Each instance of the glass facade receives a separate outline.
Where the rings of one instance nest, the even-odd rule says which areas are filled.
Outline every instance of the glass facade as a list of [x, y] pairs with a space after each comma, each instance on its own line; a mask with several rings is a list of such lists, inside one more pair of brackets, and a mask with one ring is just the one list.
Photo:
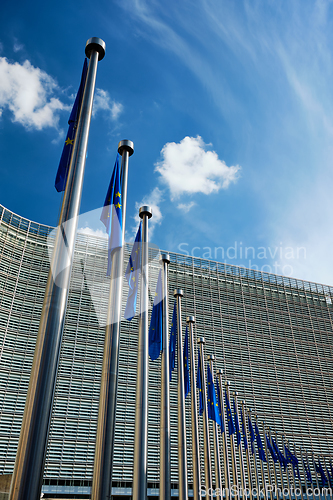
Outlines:
[[[226, 379], [231, 382], [231, 391], [238, 390], [238, 400], [245, 399], [258, 417], [280, 433], [284, 432], [290, 441], [315, 453], [328, 456], [333, 445], [332, 424], [332, 396], [333, 348], [332, 344], [333, 288], [309, 282], [244, 269], [216, 262], [170, 253], [171, 261], [169, 268], [170, 321], [173, 307], [173, 289], [183, 288], [182, 310], [184, 331], [186, 315], [196, 315], [195, 336], [206, 338], [205, 354], [216, 354], [216, 368], [223, 368]], [[108, 282], [105, 277], [107, 261], [107, 239], [78, 233], [52, 417], [44, 476], [46, 485], [65, 484], [89, 489], [92, 476], [105, 322], [107, 312]], [[47, 239], [53, 228], [29, 221], [0, 206], [0, 474], [10, 474], [13, 469], [49, 265]], [[113, 479], [114, 485], [126, 492], [132, 482], [138, 317], [129, 322], [123, 320], [121, 328], [118, 398]], [[159, 481], [159, 437], [160, 359], [149, 363], [148, 485], [153, 496]], [[176, 371], [171, 380], [171, 445], [172, 483], [177, 487], [177, 406]], [[189, 395], [186, 401], [188, 472], [188, 482], [192, 484], [190, 401]], [[150, 295], [153, 300], [159, 268], [158, 258], [151, 253], [150, 272]], [[125, 307], [127, 287], [124, 283], [123, 307]], [[203, 440], [201, 416], [199, 421], [201, 445]], [[130, 248], [126, 248], [126, 263]]]

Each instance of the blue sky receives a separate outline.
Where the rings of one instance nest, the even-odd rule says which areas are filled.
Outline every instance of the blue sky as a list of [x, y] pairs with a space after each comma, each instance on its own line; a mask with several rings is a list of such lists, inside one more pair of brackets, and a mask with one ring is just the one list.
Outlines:
[[132, 139], [136, 151], [130, 160], [129, 177], [127, 233], [130, 239], [136, 226], [137, 208], [142, 203], [153, 204], [152, 241], [161, 248], [229, 262], [333, 285], [331, 215], [333, 211], [332, 193], [333, 115], [333, 6], [331, 1], [265, 0], [210, 0], [157, 2], [149, 0], [98, 1], [93, 6], [87, 1], [26, 3], [20, 0], [15, 4], [5, 1], [0, 22], [0, 203], [20, 215], [42, 223], [56, 226], [61, 198], [53, 187], [72, 103], [79, 84], [86, 40], [92, 36], [101, 37], [106, 43], [106, 57], [98, 66], [94, 115], [91, 125], [81, 210], [82, 214], [99, 208], [103, 203], [119, 140]]

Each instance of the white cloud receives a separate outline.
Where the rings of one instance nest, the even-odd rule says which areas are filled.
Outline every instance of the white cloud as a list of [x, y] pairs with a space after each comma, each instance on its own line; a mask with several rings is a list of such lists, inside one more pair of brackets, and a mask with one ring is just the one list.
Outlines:
[[108, 236], [105, 231], [104, 231], [101, 229], [93, 229], [87, 226], [86, 227], [80, 228], [78, 229], [78, 233], [85, 234], [92, 236], [100, 237], [107, 240]]
[[219, 159], [215, 151], [207, 151], [207, 146], [200, 136], [195, 137], [186, 137], [179, 143], [167, 143], [161, 150], [162, 160], [156, 163], [155, 171], [159, 172], [163, 180], [169, 187], [171, 194], [171, 198], [177, 197], [183, 193], [200, 193], [209, 194], [214, 192], [218, 192], [221, 188], [227, 188], [231, 182], [236, 182], [240, 168], [238, 165], [228, 167], [225, 162]]
[[117, 120], [118, 117], [123, 110], [123, 105], [120, 103], [112, 100], [108, 92], [104, 90], [97, 88], [95, 94], [93, 108], [93, 116], [100, 110], [106, 111], [109, 116], [112, 120]]
[[24, 45], [19, 43], [17, 39], [15, 37], [14, 39], [14, 43], [13, 48], [14, 52], [19, 52], [19, 51], [24, 49]]
[[54, 79], [41, 69], [33, 67], [27, 59], [23, 64], [15, 63], [11, 63], [4, 57], [0, 57], [0, 112], [7, 108], [12, 112], [12, 121], [17, 122], [28, 128], [34, 128], [40, 130], [46, 127], [53, 127], [57, 128], [59, 118], [57, 112], [69, 108], [60, 101], [61, 100], [50, 96], [58, 87]]
[[178, 208], [184, 212], [187, 213], [190, 211], [192, 207], [196, 205], [197, 204], [193, 201], [192, 201], [188, 203], [182, 203], [178, 204], [177, 208]]
[[[156, 186], [151, 193], [147, 195], [142, 198], [141, 202], [136, 202], [135, 206], [137, 215], [141, 206], [147, 205], [152, 208], [152, 217], [149, 221], [149, 236], [151, 240], [156, 225], [160, 225], [162, 221], [163, 217], [160, 207], [160, 204], [163, 200], [163, 192]], [[139, 217], [138, 215], [134, 217], [136, 223], [131, 232], [135, 235], [137, 231]]]

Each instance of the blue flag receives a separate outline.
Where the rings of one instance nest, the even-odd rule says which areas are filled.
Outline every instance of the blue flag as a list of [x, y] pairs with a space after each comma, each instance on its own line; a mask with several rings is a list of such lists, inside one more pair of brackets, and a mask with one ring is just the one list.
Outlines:
[[175, 366], [176, 349], [177, 331], [177, 319], [176, 302], [175, 300], [172, 319], [170, 335], [169, 350], [169, 362], [170, 380], [171, 382], [172, 376], [172, 371], [174, 370]]
[[68, 122], [69, 126], [66, 138], [55, 181], [55, 187], [58, 192], [65, 191], [70, 163], [76, 131], [80, 113], [87, 72], [88, 67], [86, 58], [85, 57], [82, 73], [80, 86], [74, 102], [70, 117]]
[[190, 391], [190, 380], [189, 365], [188, 361], [189, 351], [188, 327], [186, 326], [183, 355], [184, 371], [184, 379], [185, 399]]
[[200, 353], [200, 349], [198, 349], [198, 361], [197, 376], [197, 380], [196, 384], [198, 389], [199, 389], [199, 411], [200, 415], [203, 414], [204, 408], [203, 400], [202, 387], [201, 367]]
[[222, 406], [220, 396], [220, 391], [218, 379], [216, 376], [216, 386], [217, 394], [218, 408], [221, 424], [220, 423], [222, 433], [225, 432], [222, 415]]
[[129, 285], [128, 296], [124, 316], [124, 318], [131, 322], [136, 313], [137, 296], [139, 284], [140, 269], [141, 263], [141, 244], [142, 240], [141, 229], [142, 225], [141, 220], [140, 222], [127, 267], [125, 275]]
[[250, 437], [251, 451], [252, 455], [254, 455], [255, 451], [253, 444], [255, 440], [255, 435], [254, 431], [250, 417], [251, 416], [248, 416], [248, 420], [249, 432]]
[[274, 462], [275, 463], [279, 462], [278, 461], [278, 459], [277, 455], [274, 450], [272, 446], [268, 435], [266, 433], [266, 441], [267, 447], [269, 451]]
[[217, 401], [213, 378], [212, 375], [209, 364], [207, 366], [207, 402], [208, 414], [208, 418], [215, 421], [220, 427], [222, 424]]
[[111, 179], [105, 200], [102, 212], [100, 219], [105, 226], [109, 237], [108, 240], [108, 261], [107, 276], [110, 276], [111, 272], [112, 252], [117, 248], [122, 247], [122, 200], [120, 176], [119, 153], [117, 153], [115, 164]]
[[289, 463], [293, 465], [294, 466], [298, 466], [298, 460], [297, 458], [290, 450], [286, 445], [284, 445], [285, 451], [285, 455], [287, 463]]
[[238, 415], [236, 407], [235, 399], [233, 399], [233, 406], [234, 416], [236, 435], [236, 441], [237, 447], [239, 447], [241, 442], [241, 433], [239, 424]]
[[327, 478], [324, 471], [319, 458], [318, 459], [318, 465], [314, 460], [315, 469], [317, 473], [321, 476], [322, 484], [324, 486], [326, 486], [328, 482]]
[[278, 458], [279, 463], [286, 469], [288, 463], [283, 454], [278, 447], [278, 446], [275, 440], [272, 437], [272, 445], [275, 452]]
[[241, 417], [242, 431], [243, 435], [243, 439], [244, 449], [247, 450], [248, 448], [248, 444], [247, 440], [246, 433], [245, 423], [243, 417], [243, 412], [241, 411], [240, 413]]
[[258, 451], [259, 459], [265, 462], [267, 461], [266, 458], [265, 453], [259, 431], [257, 424], [257, 422], [255, 422], [255, 428], [256, 440]]
[[309, 465], [305, 459], [303, 457], [303, 463], [306, 475], [306, 478], [309, 483], [312, 484], [313, 480], [312, 479], [311, 471]]
[[158, 278], [154, 301], [153, 306], [149, 331], [149, 355], [152, 360], [156, 360], [159, 356], [162, 349], [162, 332], [163, 312], [162, 310], [163, 300], [162, 283], [161, 270], [160, 270]]
[[226, 409], [228, 428], [229, 434], [230, 436], [236, 432], [232, 417], [230, 404], [227, 392], [225, 389], [225, 395]]

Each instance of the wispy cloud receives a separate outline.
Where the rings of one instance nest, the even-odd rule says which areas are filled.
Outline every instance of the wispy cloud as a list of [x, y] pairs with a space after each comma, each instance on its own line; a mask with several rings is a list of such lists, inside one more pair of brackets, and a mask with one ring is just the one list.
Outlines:
[[[145, 195], [141, 200], [141, 202], [136, 202], [135, 206], [137, 215], [141, 206], [147, 205], [152, 208], [152, 217], [149, 222], [149, 229], [150, 239], [152, 238], [154, 230], [156, 226], [161, 224], [163, 217], [160, 206], [163, 199], [163, 191], [156, 187], [155, 187], [150, 194]], [[139, 221], [139, 215], [134, 216], [135, 224], [132, 228], [132, 234], [135, 238]]]
[[227, 188], [231, 182], [235, 182], [240, 168], [238, 165], [228, 167], [225, 162], [219, 159], [215, 151], [211, 151], [207, 150], [209, 145], [205, 144], [201, 137], [186, 137], [179, 143], [167, 143], [163, 148], [161, 152], [162, 160], [156, 163], [155, 169], [161, 176], [163, 181], [168, 185], [172, 199], [184, 193], [191, 194], [198, 193], [209, 194], [214, 192], [218, 192], [221, 188]]
[[192, 201], [188, 203], [182, 203], [178, 204], [177, 208], [184, 212], [184, 213], [188, 213], [191, 209], [192, 207], [196, 205], [197, 204], [193, 201]]
[[13, 49], [15, 53], [20, 51], [24, 49], [24, 45], [20, 43], [19, 42], [16, 38], [14, 38], [14, 42]]
[[123, 110], [123, 105], [119, 102], [117, 102], [110, 97], [109, 92], [98, 88], [97, 87], [94, 99], [93, 112], [93, 116], [100, 111], [104, 111], [111, 120], [117, 120], [119, 116]]

